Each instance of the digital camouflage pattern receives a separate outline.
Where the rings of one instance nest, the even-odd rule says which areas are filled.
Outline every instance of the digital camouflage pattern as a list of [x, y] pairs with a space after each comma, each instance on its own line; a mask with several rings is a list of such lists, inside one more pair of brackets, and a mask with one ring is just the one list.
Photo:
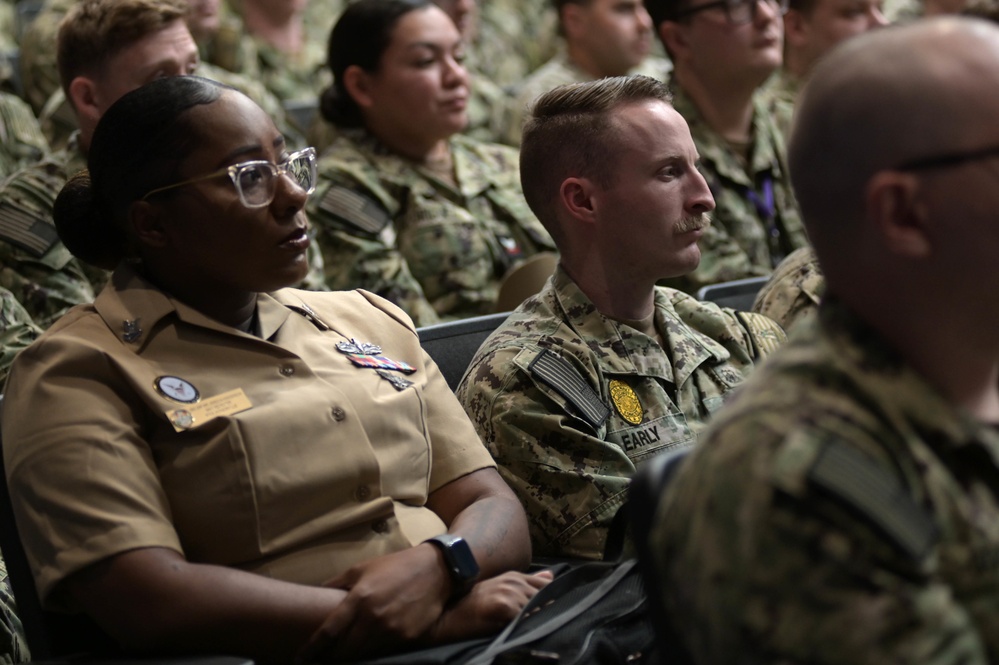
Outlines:
[[557, 34], [557, 17], [552, 3], [535, 0], [477, 0], [478, 13], [477, 32], [470, 45], [469, 54], [473, 68], [506, 91], [515, 86], [531, 72], [539, 68], [555, 54], [559, 41]]
[[[791, 187], [786, 162], [786, 148], [765, 92], [759, 91], [754, 99], [753, 138], [748, 170], [729, 144], [709, 127], [687, 95], [673, 83], [673, 106], [687, 122], [700, 158], [700, 168], [714, 196], [716, 207], [711, 215], [712, 221], [699, 242], [701, 261], [697, 269], [682, 277], [666, 280], [662, 284], [693, 293], [705, 285], [750, 277], [769, 275], [779, 262], [792, 251], [807, 244], [807, 237]], [[772, 184], [772, 201], [766, 201], [766, 181]]]
[[22, 35], [20, 53], [20, 66], [24, 99], [28, 101], [36, 115], [40, 114], [42, 109], [53, 93], [61, 87], [56, 60], [56, 46], [59, 23], [68, 11], [77, 4], [78, 0], [44, 0], [44, 6]]
[[752, 307], [753, 311], [765, 315], [781, 324], [784, 329], [789, 332], [803, 321], [810, 320], [815, 317], [825, 288], [825, 280], [816, 256], [811, 247], [805, 247], [795, 251], [782, 262], [758, 294]]
[[326, 49], [324, 44], [305, 42], [302, 51], [296, 54], [285, 53], [262, 40], [254, 38], [253, 42], [257, 53], [259, 80], [275, 97], [283, 103], [294, 101], [315, 101], [321, 91], [332, 83], [332, 75], [326, 64]]
[[[5, 563], [0, 557], [0, 665], [10, 665], [29, 662], [31, 658], [24, 629], [18, 616], [15, 602], [9, 581]], [[7, 315], [7, 296], [3, 295], [2, 315]], [[9, 367], [9, 362], [5, 362], [4, 367]], [[4, 360], [7, 360], [5, 346]]]
[[506, 146], [478, 142], [463, 136], [451, 137], [450, 146], [457, 188], [428, 169], [390, 152], [362, 130], [343, 130], [319, 162], [319, 184], [306, 209], [316, 229], [326, 268], [326, 285], [333, 290], [364, 288], [397, 303], [420, 326], [451, 319], [491, 313], [501, 279], [509, 269], [535, 253], [555, 249], [551, 239], [529, 209], [520, 187], [517, 151]]
[[23, 167], [40, 160], [48, 150], [48, 145], [35, 116], [28, 104], [13, 94], [0, 92], [0, 177], [4, 177]]
[[842, 305], [827, 298], [816, 321], [807, 324], [745, 384], [684, 463], [663, 498], [651, 537], [672, 626], [698, 664], [802, 663], [849, 665], [899, 663], [984, 665], [999, 662], [999, 431], [960, 412], [906, 363], [886, 341]]
[[[525, 505], [535, 555], [597, 559], [603, 556], [608, 525], [626, 499], [628, 486], [637, 465], [658, 453], [694, 445], [699, 431], [761, 358], [784, 341], [783, 330], [764, 317], [723, 309], [671, 289], [655, 289], [655, 327], [666, 346], [633, 328], [604, 317], [560, 267], [539, 294], [525, 301], [485, 342], [473, 360], [456, 393], [504, 477]], [[567, 381], [557, 382], [536, 363], [549, 353], [565, 361], [565, 372], [578, 374], [576, 389], [566, 390]]]
[[[542, 94], [562, 85], [587, 82], [594, 78], [569, 60], [565, 47], [559, 49], [555, 56], [524, 79], [519, 85], [514, 87], [514, 97], [509, 107], [503, 141], [511, 145], [519, 146], [523, 127], [531, 104]], [[661, 80], [667, 76], [672, 66], [669, 60], [657, 57], [650, 57], [630, 73], [644, 75]]]
[[466, 110], [468, 122], [462, 133], [476, 140], [486, 142], [502, 142], [504, 138], [504, 127], [506, 120], [507, 111], [510, 101], [509, 96], [497, 85], [480, 73], [469, 70], [470, 81], [469, 94]]
[[54, 200], [71, 174], [85, 165], [75, 146], [73, 151], [61, 151], [36, 164], [18, 171], [0, 183], [0, 287], [10, 290], [39, 326], [46, 328], [74, 305], [92, 302], [96, 293], [106, 279], [104, 272], [80, 263], [59, 240], [52, 218]]
[[[42, 329], [37, 326], [28, 313], [9, 290], [0, 288], [0, 388], [1, 390], [12, 362], [17, 353], [31, 343], [42, 333]], [[0, 665], [4, 662], [3, 655], [6, 646], [4, 636], [4, 622], [0, 616]], [[7, 591], [5, 578], [0, 584], [0, 615], [3, 611], [7, 601], [2, 594]]]

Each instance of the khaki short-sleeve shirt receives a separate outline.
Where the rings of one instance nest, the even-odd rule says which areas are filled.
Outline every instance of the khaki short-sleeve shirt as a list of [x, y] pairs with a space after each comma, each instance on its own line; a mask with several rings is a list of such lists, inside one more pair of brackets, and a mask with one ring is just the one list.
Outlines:
[[43, 600], [56, 607], [62, 602], [53, 591], [67, 575], [112, 555], [139, 547], [167, 547], [194, 561], [235, 567], [294, 582], [317, 585], [360, 561], [409, 547], [446, 530], [444, 523], [425, 506], [428, 494], [455, 479], [493, 463], [402, 311], [367, 292], [313, 293], [287, 289], [257, 299], [257, 337], [218, 323], [162, 293], [125, 266], [93, 304], [74, 309], [16, 360], [8, 385], [3, 418], [6, 469], [24, 542]]

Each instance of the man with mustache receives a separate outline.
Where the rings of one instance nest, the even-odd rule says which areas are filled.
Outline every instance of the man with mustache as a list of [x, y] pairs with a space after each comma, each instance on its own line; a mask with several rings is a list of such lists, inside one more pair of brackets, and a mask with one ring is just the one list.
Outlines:
[[[701, 159], [700, 167], [716, 200], [713, 226], [706, 231], [701, 246], [704, 257], [696, 271], [665, 283], [692, 293], [708, 284], [769, 274], [788, 253], [808, 243], [789, 181], [786, 163], [786, 149], [769, 95], [764, 91], [764, 83], [782, 65], [783, 19], [788, 0], [645, 0], [645, 6], [674, 67], [669, 81], [674, 97], [674, 106], [688, 124]], [[786, 104], [775, 110], [786, 113]]]
[[624, 500], [636, 465], [658, 453], [695, 444], [696, 433], [762, 357], [784, 340], [783, 330], [763, 316], [725, 310], [678, 291], [655, 286], [658, 280], [690, 273], [700, 262], [698, 240], [708, 227], [708, 213], [715, 208], [712, 194], [697, 167], [698, 154], [684, 119], [672, 108], [665, 84], [647, 77], [633, 75], [562, 86], [539, 97], [525, 126], [521, 154], [521, 179], [526, 199], [560, 250], [560, 265], [540, 293], [524, 302], [480, 348], [457, 393], [504, 477], [526, 506], [535, 555], [602, 558], [609, 525]]

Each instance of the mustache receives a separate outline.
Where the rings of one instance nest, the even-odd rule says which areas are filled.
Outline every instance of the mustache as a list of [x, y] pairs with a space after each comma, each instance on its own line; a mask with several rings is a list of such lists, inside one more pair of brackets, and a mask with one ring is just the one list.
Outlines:
[[707, 228], [711, 223], [711, 217], [706, 213], [702, 213], [698, 215], [687, 216], [680, 219], [674, 229], [674, 233], [678, 235], [690, 232], [696, 230], [701, 230]]

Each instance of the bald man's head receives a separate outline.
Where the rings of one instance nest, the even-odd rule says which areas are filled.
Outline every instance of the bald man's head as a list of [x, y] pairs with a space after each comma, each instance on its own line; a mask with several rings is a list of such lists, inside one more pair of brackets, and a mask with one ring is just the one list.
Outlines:
[[994, 105], [977, 103], [999, 87], [999, 26], [983, 21], [958, 17], [945, 17], [872, 32], [845, 42], [820, 63], [800, 99], [789, 149], [792, 181], [812, 240], [822, 259], [824, 253], [839, 256], [848, 249], [852, 231], [865, 220], [866, 191], [873, 174], [922, 157], [982, 148], [990, 133], [982, 129], [995, 127]]

